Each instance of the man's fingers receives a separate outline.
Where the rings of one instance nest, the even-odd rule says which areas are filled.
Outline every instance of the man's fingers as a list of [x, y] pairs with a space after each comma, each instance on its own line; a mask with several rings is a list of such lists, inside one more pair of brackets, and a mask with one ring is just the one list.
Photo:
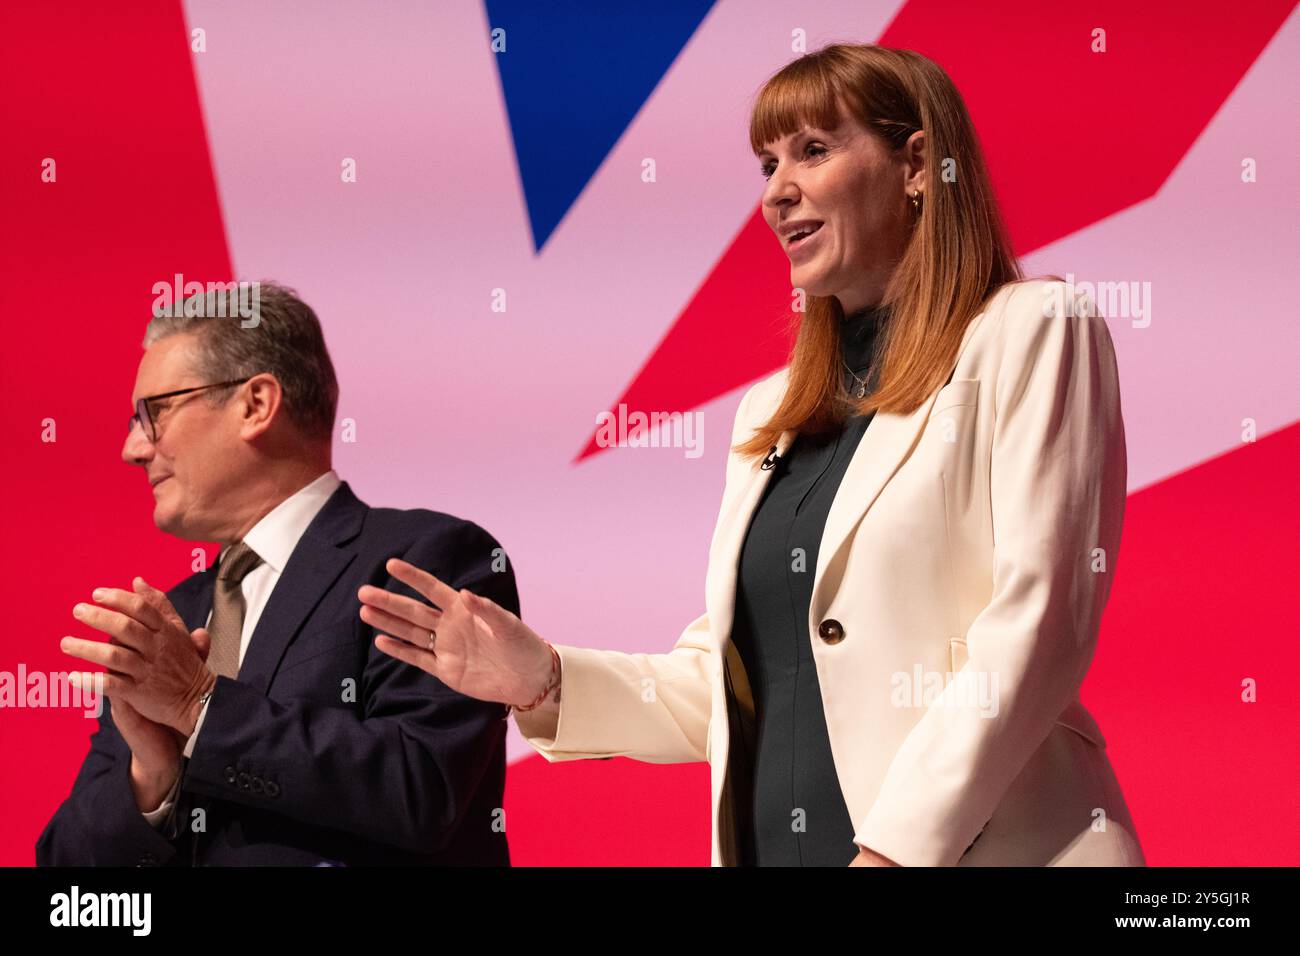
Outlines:
[[134, 649], [143, 653], [149, 652], [156, 644], [158, 634], [131, 616], [107, 607], [83, 603], [74, 609], [74, 616], [77, 620], [106, 635], [112, 643]]
[[[89, 607], [93, 610], [102, 605], [105, 614], [115, 614], [130, 620], [138, 626], [137, 632], [144, 640], [163, 627], [162, 617], [153, 606], [139, 594], [117, 588], [95, 588], [95, 592], [90, 595], [99, 605], [83, 604], [82, 608]], [[80, 618], [95, 627], [86, 617]]]
[[409, 586], [427, 598], [439, 608], [444, 610], [455, 601], [457, 593], [433, 575], [399, 558], [392, 558], [386, 564], [386, 568], [393, 577]]
[[69, 680], [74, 686], [92, 691], [111, 698], [124, 695], [134, 687], [134, 682], [120, 675], [101, 672], [79, 671], [69, 672]]
[[132, 677], [138, 674], [143, 661], [139, 654], [129, 647], [97, 641], [92, 641], [69, 636], [63, 638], [60, 644], [60, 649], [70, 656], [104, 666], [109, 671]]
[[205, 663], [210, 652], [211, 642], [210, 634], [206, 628], [197, 628], [190, 632], [190, 638], [196, 650]]
[[158, 630], [163, 622], [162, 616], [144, 595], [123, 589], [102, 587], [94, 589], [92, 596], [95, 601], [104, 606], [111, 608], [132, 618], [151, 630]]
[[147, 583], [143, 577], [137, 576], [133, 581], [133, 591], [146, 601], [160, 617], [187, 630], [182, 619], [164, 592]]
[[432, 675], [438, 677], [437, 661], [435, 655], [427, 650], [421, 650], [405, 642], [385, 634], [381, 634], [375, 638], [375, 646], [382, 652], [390, 656], [419, 668]]

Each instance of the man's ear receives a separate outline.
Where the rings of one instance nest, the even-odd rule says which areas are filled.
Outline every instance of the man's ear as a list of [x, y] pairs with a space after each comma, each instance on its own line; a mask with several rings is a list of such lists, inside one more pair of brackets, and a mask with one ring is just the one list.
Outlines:
[[240, 390], [238, 399], [241, 418], [241, 436], [246, 440], [260, 436], [266, 432], [278, 415], [282, 414], [283, 396], [282, 387], [273, 374], [261, 373], [249, 379]]

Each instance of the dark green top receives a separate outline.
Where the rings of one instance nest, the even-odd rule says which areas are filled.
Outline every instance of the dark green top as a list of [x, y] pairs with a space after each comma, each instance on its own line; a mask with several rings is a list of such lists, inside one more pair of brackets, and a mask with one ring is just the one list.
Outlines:
[[[753, 768], [752, 814], [742, 816], [753, 823], [740, 834], [742, 862], [752, 865], [847, 866], [857, 854], [851, 821], [832, 759], [808, 623], [812, 588], [825, 521], [841, 480], [873, 416], [852, 416], [838, 433], [819, 443], [800, 435], [776, 464], [749, 526], [740, 557], [733, 639], [749, 679], [755, 706], [755, 749], [744, 764]], [[871, 392], [876, 383], [873, 351], [888, 307], [861, 310], [843, 319], [840, 356]], [[847, 392], [855, 395], [859, 383], [841, 366]]]

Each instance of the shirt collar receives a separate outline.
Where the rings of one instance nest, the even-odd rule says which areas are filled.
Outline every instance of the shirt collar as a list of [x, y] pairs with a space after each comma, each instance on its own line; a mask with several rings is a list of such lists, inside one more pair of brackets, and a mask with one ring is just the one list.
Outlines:
[[242, 539], [263, 561], [277, 572], [281, 575], [301, 536], [341, 483], [340, 478], [332, 468], [282, 501], [255, 524]]

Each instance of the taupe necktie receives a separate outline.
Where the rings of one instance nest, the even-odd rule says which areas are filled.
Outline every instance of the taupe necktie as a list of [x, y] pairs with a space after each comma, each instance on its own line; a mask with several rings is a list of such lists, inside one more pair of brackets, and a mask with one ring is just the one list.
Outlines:
[[211, 638], [208, 665], [218, 675], [236, 680], [240, 665], [240, 643], [245, 611], [245, 604], [241, 588], [241, 580], [262, 561], [261, 557], [241, 540], [230, 547], [218, 566], [213, 598], [212, 615], [207, 629]]

